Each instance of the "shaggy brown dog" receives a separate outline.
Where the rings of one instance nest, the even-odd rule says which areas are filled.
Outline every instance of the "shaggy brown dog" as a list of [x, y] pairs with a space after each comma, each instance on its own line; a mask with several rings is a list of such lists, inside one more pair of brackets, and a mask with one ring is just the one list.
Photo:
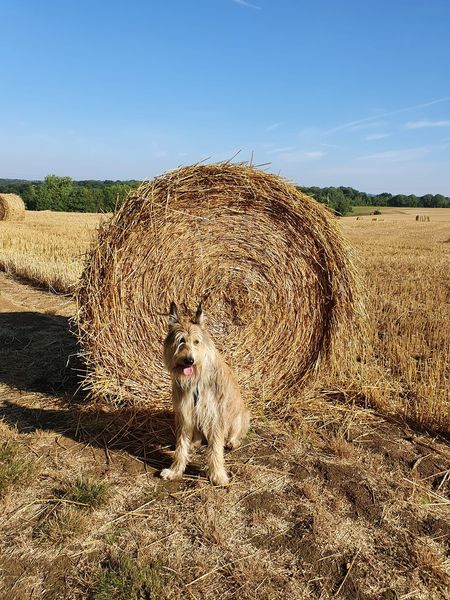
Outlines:
[[224, 444], [229, 448], [238, 448], [241, 438], [248, 432], [250, 415], [242, 400], [236, 378], [217, 350], [205, 326], [205, 317], [200, 303], [193, 319], [179, 315], [176, 304], [172, 302], [170, 308], [168, 333], [164, 343], [164, 362], [170, 373], [172, 380], [172, 397], [175, 415], [177, 438], [174, 460], [170, 468], [164, 469], [161, 473], [162, 479], [173, 480], [181, 477], [189, 460], [192, 449], [200, 445], [204, 436], [208, 443], [208, 473], [211, 482], [216, 485], [227, 485], [229, 480], [224, 465]]

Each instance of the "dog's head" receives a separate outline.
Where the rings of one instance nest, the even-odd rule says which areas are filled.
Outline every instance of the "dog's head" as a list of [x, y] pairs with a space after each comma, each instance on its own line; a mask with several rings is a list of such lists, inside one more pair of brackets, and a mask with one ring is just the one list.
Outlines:
[[202, 371], [211, 360], [214, 350], [214, 346], [206, 328], [205, 317], [201, 303], [199, 304], [195, 315], [191, 317], [180, 314], [175, 303], [171, 302], [168, 320], [168, 332], [164, 344], [164, 357], [165, 363], [172, 376], [185, 382], [191, 379], [198, 379]]

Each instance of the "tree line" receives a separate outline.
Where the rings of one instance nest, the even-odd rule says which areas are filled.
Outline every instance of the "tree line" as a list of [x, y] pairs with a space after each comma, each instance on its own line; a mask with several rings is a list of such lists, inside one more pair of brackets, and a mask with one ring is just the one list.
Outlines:
[[427, 194], [422, 196], [398, 194], [394, 195], [387, 192], [375, 195], [362, 192], [350, 187], [303, 187], [298, 186], [298, 189], [314, 198], [318, 201], [325, 204], [332, 210], [338, 214], [346, 215], [352, 211], [352, 206], [373, 206], [439, 208], [450, 208], [450, 198], [440, 194]]
[[[130, 190], [139, 186], [140, 181], [134, 180], [122, 181], [102, 180], [94, 180], [76, 181], [68, 177], [60, 177], [53, 175], [49, 175], [42, 181], [33, 181], [14, 179], [0, 179], [0, 193], [14, 193], [21, 196], [29, 210], [44, 210], [86, 212], [111, 212], [126, 196]], [[298, 186], [299, 190], [311, 196], [337, 214], [344, 215], [350, 213], [353, 206], [360, 206], [364, 205], [373, 206], [440, 208], [450, 208], [450, 198], [439, 194], [427, 194], [422, 196], [384, 193], [374, 195], [359, 191], [350, 187], [308, 187]]]
[[47, 210], [73, 212], [112, 212], [118, 203], [123, 200], [131, 189], [135, 188], [141, 183], [137, 180], [121, 181], [104, 180], [104, 181], [95, 180], [75, 181], [69, 177], [60, 177], [53, 175], [49, 175], [42, 181], [35, 181], [4, 179], [0, 179], [0, 193], [14, 193], [20, 195], [28, 210]]

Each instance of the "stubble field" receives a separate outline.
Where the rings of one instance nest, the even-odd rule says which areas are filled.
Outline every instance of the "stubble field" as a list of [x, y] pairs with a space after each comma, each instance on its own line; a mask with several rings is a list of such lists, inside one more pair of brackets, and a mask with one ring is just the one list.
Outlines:
[[[27, 213], [24, 223], [0, 223], [0, 295], [0, 507], [0, 597], [9, 598], [333, 598], [446, 598], [449, 591], [449, 508], [448, 490], [450, 454], [445, 439], [450, 430], [448, 383], [450, 314], [448, 275], [450, 240], [450, 209], [382, 209], [382, 215], [344, 218], [340, 221], [360, 263], [367, 294], [368, 342], [352, 368], [327, 371], [306, 395], [298, 422], [288, 426], [258, 417], [244, 446], [226, 457], [234, 478], [229, 490], [211, 488], [202, 474], [202, 461], [181, 484], [162, 483], [153, 475], [170, 461], [171, 417], [150, 411], [117, 415], [87, 409], [79, 395], [73, 398], [78, 383], [73, 372], [75, 345], [66, 321], [75, 311], [70, 294], [76, 285], [88, 245], [102, 216], [64, 213]], [[430, 222], [415, 222], [416, 213], [430, 216]], [[28, 281], [60, 295], [30, 287]]]

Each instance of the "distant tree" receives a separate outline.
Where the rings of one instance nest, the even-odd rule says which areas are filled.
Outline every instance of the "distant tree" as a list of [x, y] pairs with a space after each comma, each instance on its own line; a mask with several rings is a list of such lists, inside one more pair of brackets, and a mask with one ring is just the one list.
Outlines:
[[385, 192], [380, 194], [373, 196], [373, 204], [377, 206], [387, 206], [390, 200], [393, 196], [392, 194]]
[[22, 193], [22, 198], [26, 206], [30, 210], [38, 210], [37, 205], [37, 186], [33, 184], [27, 187]]
[[427, 194], [425, 195], [420, 197], [419, 202], [420, 200], [420, 206], [427, 208], [431, 208], [433, 206], [434, 198], [432, 194]]
[[352, 212], [352, 207], [350, 201], [350, 199], [343, 195], [338, 197], [330, 203], [330, 207], [334, 210], [336, 214], [340, 216], [344, 216], [351, 212]]
[[419, 201], [418, 197], [413, 194], [407, 196], [407, 206], [412, 207], [416, 207], [419, 205]]
[[72, 192], [73, 186], [73, 180], [69, 177], [58, 177], [54, 175], [48, 175], [45, 179], [42, 185], [35, 189], [35, 202], [36, 210], [51, 210], [62, 211], [67, 210], [69, 202], [69, 198]]
[[400, 194], [394, 196], [388, 201], [388, 205], [392, 207], [407, 207], [408, 205], [408, 196]]
[[449, 199], [440, 194], [436, 194], [434, 197], [433, 206], [439, 208], [443, 208], [448, 206], [449, 204]]
[[65, 210], [72, 212], [97, 212], [95, 198], [92, 190], [86, 187], [77, 186], [72, 189], [71, 195], [68, 197], [67, 204]]

